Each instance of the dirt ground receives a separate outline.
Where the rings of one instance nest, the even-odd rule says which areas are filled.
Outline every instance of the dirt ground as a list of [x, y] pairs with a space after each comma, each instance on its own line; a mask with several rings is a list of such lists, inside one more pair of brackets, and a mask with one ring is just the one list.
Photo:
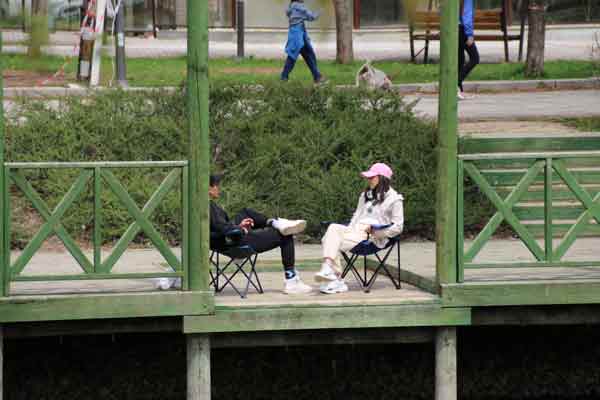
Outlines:
[[46, 86], [64, 86], [65, 82], [64, 75], [60, 75], [55, 76], [51, 73], [42, 73], [30, 71], [3, 70], [4, 87], [23, 87]]

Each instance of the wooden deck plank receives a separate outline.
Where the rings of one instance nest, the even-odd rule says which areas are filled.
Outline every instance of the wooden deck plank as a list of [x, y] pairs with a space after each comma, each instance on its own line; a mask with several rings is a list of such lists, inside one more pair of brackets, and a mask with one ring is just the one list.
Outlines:
[[184, 316], [184, 333], [240, 332], [318, 329], [381, 328], [398, 327], [443, 326], [470, 325], [470, 309], [464, 308], [442, 308], [439, 304], [407, 305], [363, 305], [340, 307], [322, 307], [254, 308], [233, 310], [227, 309], [216, 309], [215, 314], [208, 316]]
[[106, 294], [71, 295], [33, 296], [17, 296], [0, 298], [0, 323], [11, 322], [65, 320], [116, 318], [172, 316], [187, 315], [199, 315], [213, 312], [213, 296], [211, 292], [188, 292], [172, 291], [170, 292]]

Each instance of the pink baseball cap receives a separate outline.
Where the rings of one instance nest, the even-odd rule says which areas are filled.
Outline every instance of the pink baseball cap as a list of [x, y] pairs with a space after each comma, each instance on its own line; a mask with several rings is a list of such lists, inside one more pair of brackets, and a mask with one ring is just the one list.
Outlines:
[[384, 163], [375, 163], [370, 167], [368, 171], [361, 172], [361, 176], [365, 178], [369, 178], [380, 175], [387, 178], [391, 178], [393, 174], [392, 170], [389, 166]]

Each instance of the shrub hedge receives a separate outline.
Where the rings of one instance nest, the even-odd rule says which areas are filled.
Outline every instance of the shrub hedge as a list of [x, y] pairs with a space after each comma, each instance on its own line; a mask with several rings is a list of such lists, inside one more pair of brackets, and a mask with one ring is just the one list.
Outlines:
[[[394, 169], [393, 186], [405, 196], [406, 234], [431, 237], [434, 230], [435, 183], [436, 178], [435, 125], [417, 118], [403, 99], [392, 93], [316, 88], [287, 84], [264, 87], [226, 86], [211, 88], [211, 153], [213, 170], [224, 173], [222, 204], [232, 212], [244, 206], [254, 207], [269, 214], [309, 220], [308, 235], [319, 236], [319, 220], [347, 220], [355, 206], [358, 194], [365, 185], [358, 173], [377, 160], [389, 163]], [[22, 101], [18, 106], [18, 117], [7, 123], [7, 159], [13, 161], [66, 161], [169, 160], [186, 159], [186, 113], [183, 93], [109, 91], [85, 98], [71, 97], [45, 102]], [[77, 170], [28, 171], [32, 183], [52, 208], [69, 188]], [[143, 169], [118, 171], [119, 177], [141, 207], [167, 172]], [[124, 209], [106, 188], [103, 192], [103, 234], [106, 241], [117, 239], [131, 220]], [[176, 245], [181, 225], [179, 196], [173, 193], [157, 210], [153, 218], [165, 235]], [[91, 193], [91, 188], [66, 215], [65, 222], [68, 230], [89, 238], [93, 226]], [[27, 203], [13, 190], [13, 199], [21, 206], [16, 209], [13, 239], [19, 242], [27, 235], [25, 224], [32, 219], [18, 213], [28, 211]]]

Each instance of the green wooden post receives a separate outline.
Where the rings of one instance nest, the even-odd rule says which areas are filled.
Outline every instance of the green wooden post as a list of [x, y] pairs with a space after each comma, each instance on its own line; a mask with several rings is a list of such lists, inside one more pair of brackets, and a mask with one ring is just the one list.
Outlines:
[[208, 55], [208, 2], [189, 0], [187, 4], [188, 37], [187, 42], [188, 53], [187, 58], [188, 67], [187, 72], [187, 107], [189, 124], [188, 128], [189, 164], [189, 224], [189, 255], [188, 259], [189, 267], [189, 290], [206, 290], [208, 286], [209, 223], [208, 204], [209, 146], [209, 104]]
[[[0, 56], [0, 221], [0, 298], [8, 295], [8, 271], [9, 265], [5, 265], [8, 258], [6, 252], [11, 250], [5, 246], [6, 241], [5, 239], [6, 231], [5, 208], [7, 205], [5, 201], [5, 192], [6, 188], [4, 170], [4, 147], [5, 137], [4, 130], [3, 89], [3, 82], [2, 73], [3, 69], [2, 62], [2, 57]], [[0, 30], [0, 54], [2, 50], [2, 33]]]
[[549, 262], [553, 262], [553, 234], [552, 229], [553, 221], [552, 214], [553, 210], [552, 197], [553, 182], [552, 175], [553, 175], [552, 158], [548, 157], [546, 160], [545, 168], [544, 201], [544, 211], [545, 215], [544, 222], [545, 229], [544, 233], [545, 245], [545, 261]]
[[457, 281], [457, 223], [456, 219], [457, 203], [457, 128], [458, 120], [457, 115], [458, 57], [458, 0], [444, 0], [440, 1], [441, 13], [440, 73], [438, 123], [439, 127], [438, 142], [438, 178], [436, 218], [436, 274], [438, 284], [453, 283]]

